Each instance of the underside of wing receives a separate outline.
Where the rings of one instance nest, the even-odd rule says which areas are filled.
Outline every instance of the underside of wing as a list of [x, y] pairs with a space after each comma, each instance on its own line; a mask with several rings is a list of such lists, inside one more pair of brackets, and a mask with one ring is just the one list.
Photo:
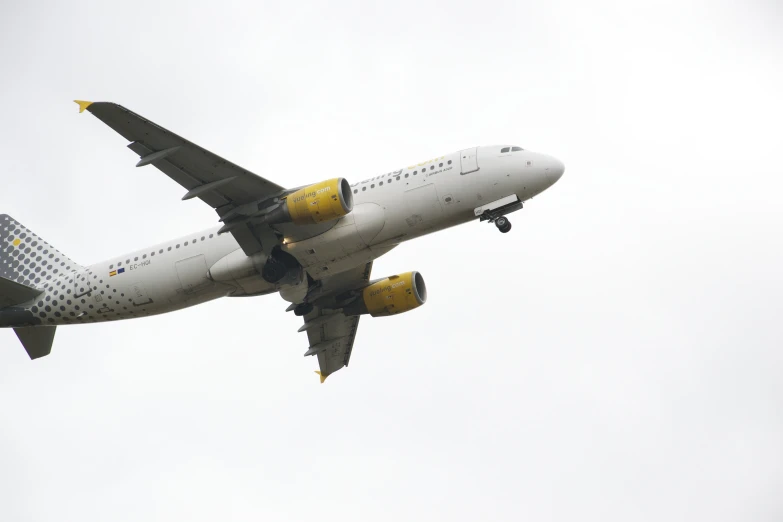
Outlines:
[[[182, 199], [198, 198], [213, 207], [221, 217], [241, 206], [273, 199], [286, 191], [283, 187], [254, 174], [177, 135], [118, 104], [107, 102], [78, 102], [81, 110], [87, 110], [130, 142], [128, 147], [140, 157], [137, 166], [153, 165], [187, 190]], [[231, 231], [248, 256], [261, 250], [261, 240], [249, 225]]]
[[[358, 327], [359, 315], [346, 315], [341, 311], [322, 306], [314, 306], [311, 312], [304, 316], [305, 323], [299, 331], [307, 331], [309, 346], [304, 356], [316, 355], [318, 359], [320, 369], [319, 373], [322, 384], [328, 376], [349, 364], [354, 342]], [[364, 285], [368, 282], [372, 267], [372, 262], [350, 271], [322, 280], [320, 289], [327, 295], [333, 295], [342, 293]]]
[[122, 106], [114, 103], [77, 101], [81, 112], [87, 110], [129, 141], [128, 147], [139, 156], [137, 167], [152, 165], [186, 189], [183, 200], [198, 198], [215, 209], [223, 225], [218, 233], [231, 232], [246, 255], [250, 256], [261, 252], [270, 257], [284, 240], [294, 242], [313, 237], [332, 228], [337, 220], [351, 211], [353, 203], [351, 187], [344, 178], [335, 178], [292, 189], [287, 189], [250, 172], [183, 138]]
[[359, 316], [347, 316], [339, 312], [329, 314], [325, 314], [323, 310], [316, 308], [312, 313], [305, 317], [306, 321], [323, 320], [319, 327], [308, 329], [308, 337], [310, 345], [305, 355], [317, 355], [320, 371], [321, 383], [325, 380], [327, 376], [341, 369], [349, 364], [351, 354], [359, 322]]
[[264, 196], [269, 196], [283, 192], [283, 187], [254, 174], [165, 129], [122, 106], [108, 102], [96, 102], [90, 104], [86, 109], [129, 141], [128, 147], [140, 156], [137, 166], [152, 164], [188, 190], [183, 199], [197, 197], [216, 209], [231, 203], [238, 205], [253, 202]]

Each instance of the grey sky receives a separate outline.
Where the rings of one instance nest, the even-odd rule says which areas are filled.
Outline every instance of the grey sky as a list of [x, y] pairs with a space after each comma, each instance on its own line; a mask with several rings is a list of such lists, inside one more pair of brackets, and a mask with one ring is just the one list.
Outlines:
[[397, 318], [362, 319], [350, 366], [319, 385], [299, 323], [279, 297], [227, 300], [139, 321], [59, 328], [51, 356], [31, 363], [11, 330], [0, 331], [0, 519], [9, 521], [124, 520], [502, 520], [779, 521], [783, 516], [783, 344], [780, 297], [783, 292], [781, 125], [783, 118], [783, 16], [776, 2], [628, 2], [329, 3], [125, 2], [6, 2], [0, 5], [0, 77], [3, 105], [0, 133], [0, 207], [80, 263], [89, 263], [216, 224], [212, 210], [197, 201], [181, 202], [182, 189], [153, 168], [137, 169], [124, 140], [89, 114], [78, 115], [73, 99], [117, 102], [274, 182], [291, 187], [340, 175], [353, 182], [468, 146], [509, 143], [558, 156], [568, 167], [559, 183], [511, 216], [511, 234], [477, 222], [403, 245], [375, 263], [376, 277], [416, 269], [428, 280], [428, 305]]

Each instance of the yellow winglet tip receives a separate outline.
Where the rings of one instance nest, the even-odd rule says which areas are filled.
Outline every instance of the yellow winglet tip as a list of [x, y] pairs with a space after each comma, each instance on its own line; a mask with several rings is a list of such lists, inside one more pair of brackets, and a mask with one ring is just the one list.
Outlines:
[[326, 379], [328, 376], [329, 375], [324, 375], [319, 371], [315, 371], [316, 374], [319, 375], [320, 379], [320, 383], [323, 384]]
[[81, 113], [89, 107], [93, 102], [80, 100], [75, 100], [73, 101], [79, 105], [79, 113]]

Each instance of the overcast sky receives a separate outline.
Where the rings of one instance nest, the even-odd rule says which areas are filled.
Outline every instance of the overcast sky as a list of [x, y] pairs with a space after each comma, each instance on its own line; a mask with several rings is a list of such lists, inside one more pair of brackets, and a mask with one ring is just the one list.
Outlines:
[[197, 200], [181, 203], [182, 189], [156, 169], [138, 169], [124, 139], [70, 101], [76, 99], [116, 102], [280, 185], [294, 186], [342, 175], [353, 182], [469, 146], [509, 143], [556, 156], [567, 164], [562, 180], [510, 217], [515, 228], [505, 236], [486, 224], [472, 223], [403, 245], [375, 262], [375, 277], [419, 269], [428, 283], [427, 305], [401, 317], [362, 319], [350, 365], [320, 385], [297, 319], [279, 296], [221, 300], [168, 315], [123, 322], [58, 328], [52, 355], [31, 363], [12, 330], [0, 331], [0, 517], [3, 521], [340, 520], [730, 521], [779, 522], [783, 517], [783, 273], [783, 168], [780, 160], [783, 113], [783, 15], [779, 2], [428, 2], [237, 3], [222, 2], [0, 2], [0, 208], [84, 265], [218, 224], [212, 209]]

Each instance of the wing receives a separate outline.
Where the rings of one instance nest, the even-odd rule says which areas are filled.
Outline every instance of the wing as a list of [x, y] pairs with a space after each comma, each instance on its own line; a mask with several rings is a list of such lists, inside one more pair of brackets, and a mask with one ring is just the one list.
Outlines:
[[[350, 359], [359, 321], [359, 316], [346, 316], [340, 311], [321, 305], [316, 305], [310, 313], [304, 316], [305, 322], [299, 331], [307, 331], [309, 343], [309, 348], [304, 356], [317, 355], [320, 369], [319, 374], [322, 382], [331, 374], [348, 365]], [[332, 296], [341, 294], [363, 286], [369, 281], [372, 266], [372, 262], [354, 269], [322, 280], [320, 290], [322, 295]], [[323, 298], [318, 302], [327, 302]]]
[[[78, 102], [81, 112], [87, 110], [132, 143], [127, 146], [140, 157], [137, 167], [151, 164], [178, 183], [188, 191], [182, 199], [198, 198], [214, 208], [221, 218], [231, 212], [241, 211], [242, 205], [250, 205], [282, 195], [286, 191], [283, 187], [254, 174], [212, 153], [117, 104], [106, 102]], [[261, 241], [271, 229], [267, 226], [246, 225], [230, 230], [248, 256], [262, 250]]]

